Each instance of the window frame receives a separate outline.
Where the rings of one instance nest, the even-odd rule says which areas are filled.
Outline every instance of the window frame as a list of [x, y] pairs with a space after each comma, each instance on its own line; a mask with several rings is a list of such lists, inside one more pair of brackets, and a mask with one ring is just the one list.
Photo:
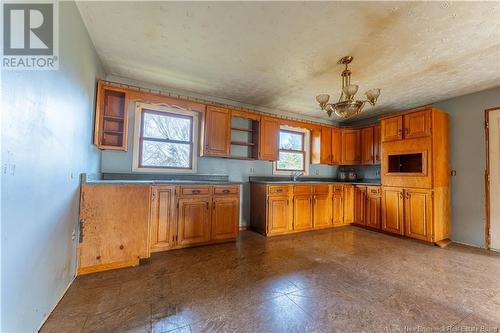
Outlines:
[[[184, 109], [176, 106], [155, 105], [155, 104], [136, 103], [134, 139], [133, 160], [133, 166], [132, 171], [137, 172], [179, 173], [195, 173], [197, 169], [198, 125], [198, 112]], [[143, 145], [144, 141], [150, 141], [171, 143], [184, 144], [189, 144], [191, 153], [189, 167], [152, 166], [142, 165]], [[180, 118], [190, 119], [191, 133], [190, 141], [186, 141], [146, 137], [143, 135], [144, 127], [144, 114], [153, 114], [169, 116]]]
[[302, 128], [283, 125], [280, 128], [279, 133], [283, 132], [287, 132], [302, 135], [302, 150], [286, 149], [281, 149], [279, 143], [278, 148], [278, 159], [280, 152], [291, 153], [303, 153], [303, 169], [299, 170], [295, 170], [283, 169], [278, 168], [278, 161], [273, 162], [273, 174], [284, 175], [289, 175], [295, 172], [303, 172], [305, 176], [309, 174], [309, 165], [310, 160], [309, 155], [310, 149], [309, 144], [310, 134], [309, 130]]

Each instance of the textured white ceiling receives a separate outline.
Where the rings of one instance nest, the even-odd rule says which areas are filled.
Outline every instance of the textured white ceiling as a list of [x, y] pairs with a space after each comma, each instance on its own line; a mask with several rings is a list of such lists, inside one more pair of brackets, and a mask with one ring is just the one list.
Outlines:
[[314, 97], [320, 93], [330, 93], [335, 100], [339, 97], [342, 66], [335, 64], [344, 55], [354, 55], [352, 82], [360, 85], [359, 99], [370, 88], [380, 88], [382, 92], [376, 108], [367, 107], [360, 118], [373, 116], [381, 113], [404, 109], [500, 85], [500, 2], [249, 2], [78, 2], [78, 6], [95, 46], [108, 74], [124, 77], [167, 88], [191, 92], [313, 117], [329, 118], [319, 110]]

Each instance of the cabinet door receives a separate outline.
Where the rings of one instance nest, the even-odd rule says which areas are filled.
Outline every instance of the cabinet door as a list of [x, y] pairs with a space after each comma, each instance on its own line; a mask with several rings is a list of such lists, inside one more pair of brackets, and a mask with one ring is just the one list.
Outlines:
[[179, 199], [178, 204], [178, 245], [188, 245], [206, 242], [210, 240], [210, 229], [211, 231], [210, 222], [210, 197], [201, 197], [197, 198], [183, 198]]
[[397, 117], [386, 118], [381, 120], [381, 141], [384, 142], [397, 140], [401, 140], [403, 137], [403, 116], [395, 116]]
[[268, 234], [277, 234], [289, 232], [290, 216], [289, 197], [268, 197]]
[[405, 219], [405, 235], [413, 238], [427, 241], [431, 241], [432, 235], [431, 228], [432, 230], [432, 191], [423, 189], [406, 189], [405, 192], [404, 211]]
[[342, 162], [342, 130], [338, 128], [332, 128], [332, 140], [331, 144], [332, 148], [332, 152], [331, 163], [335, 165], [340, 165]]
[[279, 158], [279, 134], [280, 126], [278, 120], [274, 118], [266, 117], [262, 117], [260, 122], [259, 145], [259, 159], [262, 160], [277, 161]]
[[321, 141], [320, 162], [322, 164], [331, 164], [332, 158], [332, 129], [327, 127], [322, 127], [321, 130]]
[[402, 188], [390, 187], [382, 187], [382, 230], [402, 235], [404, 234], [403, 217], [403, 198], [404, 192]]
[[312, 222], [312, 199], [311, 195], [295, 195], [293, 198], [293, 230], [304, 230], [311, 229], [313, 225]]
[[361, 129], [361, 164], [373, 164], [375, 160], [374, 151], [374, 129], [375, 128], [371, 127]]
[[360, 130], [356, 129], [342, 129], [342, 164], [347, 165], [352, 165], [359, 164], [361, 159], [360, 154]]
[[320, 228], [327, 227], [332, 225], [332, 197], [328, 194], [318, 194], [313, 197], [313, 228]]
[[380, 222], [381, 204], [380, 189], [377, 187], [371, 186], [367, 187], [366, 208], [366, 213], [365, 218], [366, 226], [373, 228], [380, 229]]
[[355, 186], [355, 218], [354, 220], [356, 224], [358, 224], [365, 225], [366, 223], [365, 219], [366, 211], [366, 186]]
[[354, 185], [343, 185], [344, 193], [343, 199], [344, 203], [344, 224], [348, 224], [356, 222], [355, 221], [355, 189]]
[[212, 207], [212, 219], [211, 223], [212, 229], [212, 240], [218, 240], [235, 239], [237, 236], [239, 228], [239, 196], [228, 196], [226, 197], [214, 197]]
[[222, 107], [207, 106], [206, 115], [205, 138], [204, 155], [211, 156], [221, 156], [226, 157], [230, 155], [231, 127], [231, 111]]
[[381, 127], [380, 125], [376, 125], [375, 127], [374, 125], [374, 164], [381, 164]]
[[414, 138], [430, 136], [431, 132], [431, 110], [425, 110], [411, 113], [404, 115], [404, 132], [405, 138]]
[[332, 205], [333, 213], [333, 224], [336, 226], [343, 225], [344, 223], [344, 206], [343, 202], [344, 200], [343, 198], [344, 194], [342, 186], [334, 186], [333, 193], [333, 201]]
[[150, 247], [152, 252], [166, 250], [172, 247], [174, 243], [176, 234], [175, 217], [175, 186], [152, 186], [152, 192], [150, 232]]

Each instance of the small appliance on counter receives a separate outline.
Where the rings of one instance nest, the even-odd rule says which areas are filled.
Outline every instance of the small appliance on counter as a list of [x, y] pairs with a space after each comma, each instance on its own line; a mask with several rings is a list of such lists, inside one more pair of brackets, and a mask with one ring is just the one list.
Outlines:
[[357, 174], [356, 172], [353, 168], [349, 170], [348, 175], [347, 177], [349, 181], [356, 181], [357, 179]]
[[338, 179], [341, 181], [346, 181], [347, 179], [347, 173], [344, 169], [340, 169], [338, 175]]

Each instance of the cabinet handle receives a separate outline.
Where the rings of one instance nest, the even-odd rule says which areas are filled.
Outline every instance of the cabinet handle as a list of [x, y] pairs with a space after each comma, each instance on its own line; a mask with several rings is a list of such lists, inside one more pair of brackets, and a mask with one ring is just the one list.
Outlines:
[[400, 198], [403, 199], [403, 192], [398, 193], [400, 194]]
[[282, 192], [284, 190], [280, 189], [276, 189], [276, 192]]
[[409, 129], [407, 128], [405, 128], [405, 135], [408, 135], [409, 133]]
[[192, 194], [199, 194], [200, 192], [200, 190], [192, 190]]
[[409, 199], [410, 199], [411, 195], [411, 193], [407, 192], [406, 193], [406, 198]]
[[213, 201], [212, 206], [213, 209], [215, 209], [215, 201]]
[[206, 202], [206, 207], [207, 211], [209, 208], [209, 204], [210, 203]]
[[223, 193], [230, 193], [230, 190], [226, 189], [221, 192]]

